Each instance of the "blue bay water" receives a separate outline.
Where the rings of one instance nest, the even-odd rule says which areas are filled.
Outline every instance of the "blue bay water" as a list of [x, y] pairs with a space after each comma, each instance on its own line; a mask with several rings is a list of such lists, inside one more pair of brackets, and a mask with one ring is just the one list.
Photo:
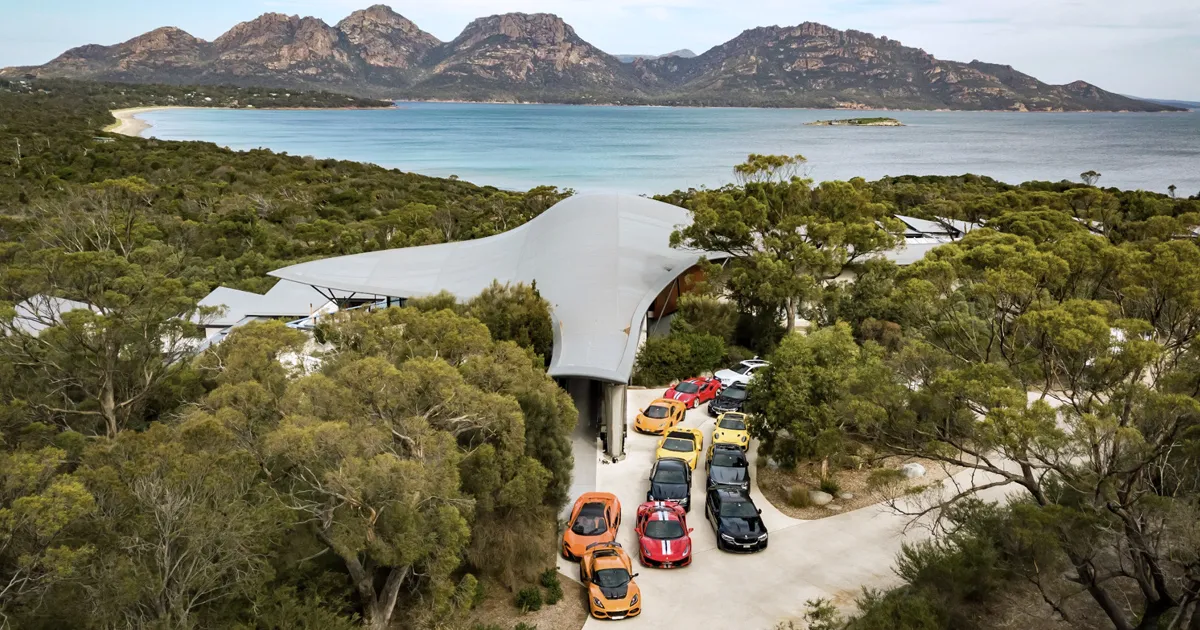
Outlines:
[[1100, 185], [1165, 192], [1174, 183], [1182, 196], [1200, 193], [1200, 113], [1162, 114], [937, 112], [890, 112], [908, 126], [895, 128], [805, 126], [805, 122], [861, 115], [844, 111], [757, 109], [721, 109], [434, 103], [401, 103], [388, 110], [257, 110], [183, 109], [151, 111], [138, 116], [153, 126], [145, 135], [174, 140], [202, 140], [241, 150], [263, 147], [292, 154], [361, 161], [436, 176], [456, 176], [475, 183], [519, 190], [545, 184], [589, 192], [663, 193], [691, 187], [716, 187], [732, 181], [732, 167], [751, 153], [802, 154], [809, 159], [809, 175], [818, 180], [897, 175], [956, 175], [970, 172], [1012, 183], [1034, 180], [1077, 180], [1080, 173], [1091, 169], [1103, 173]]

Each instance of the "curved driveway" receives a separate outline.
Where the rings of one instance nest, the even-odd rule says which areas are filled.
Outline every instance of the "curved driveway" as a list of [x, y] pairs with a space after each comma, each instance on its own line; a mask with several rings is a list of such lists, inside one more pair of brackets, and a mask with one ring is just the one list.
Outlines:
[[[899, 582], [891, 568], [903, 541], [913, 542], [928, 535], [925, 528], [911, 526], [911, 520], [883, 506], [874, 506], [813, 521], [795, 520], [778, 511], [762, 495], [755, 482], [752, 492], [771, 537], [767, 550], [749, 556], [716, 551], [714, 533], [703, 515], [704, 475], [702, 463], [694, 477], [692, 495], [695, 506], [689, 515], [694, 555], [692, 565], [683, 569], [663, 570], [640, 567], [636, 559], [637, 542], [633, 527], [637, 507], [644, 502], [657, 439], [630, 430], [626, 460], [613, 464], [601, 463], [593, 442], [580, 433], [577, 438], [575, 483], [572, 498], [592, 489], [616, 493], [622, 504], [622, 525], [618, 539], [634, 559], [644, 603], [641, 616], [615, 623], [632, 628], [723, 628], [772, 629], [778, 622], [802, 618], [807, 600], [825, 597], [846, 608], [864, 588], [887, 588]], [[662, 390], [629, 390], [627, 419], [660, 395]], [[702, 408], [689, 411], [683, 426], [702, 428], [709, 445], [714, 422]], [[578, 579], [578, 566], [559, 557], [559, 571], [574, 581]], [[585, 628], [614, 623], [589, 618]], [[962, 472], [955, 481], [970, 484], [970, 471]], [[984, 495], [998, 499], [1004, 492], [991, 492]], [[750, 449], [753, 475], [754, 448]]]

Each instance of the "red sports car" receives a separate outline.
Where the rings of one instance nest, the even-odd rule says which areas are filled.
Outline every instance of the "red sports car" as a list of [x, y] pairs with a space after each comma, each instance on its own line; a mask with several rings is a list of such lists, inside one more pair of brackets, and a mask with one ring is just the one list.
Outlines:
[[721, 383], [718, 379], [698, 377], [686, 380], [665, 391], [663, 398], [677, 400], [684, 403], [690, 410], [715, 398], [721, 387]]
[[635, 528], [640, 544], [639, 556], [642, 564], [648, 567], [670, 568], [688, 566], [691, 561], [691, 532], [686, 523], [686, 513], [683, 507], [672, 501], [653, 501], [644, 503], [638, 508]]

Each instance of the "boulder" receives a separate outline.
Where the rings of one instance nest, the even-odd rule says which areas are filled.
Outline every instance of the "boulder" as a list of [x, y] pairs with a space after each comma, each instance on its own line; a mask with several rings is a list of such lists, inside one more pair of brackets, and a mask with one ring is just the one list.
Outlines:
[[837, 498], [840, 500], [847, 501], [854, 499], [855, 495], [852, 493], [847, 492], [839, 493]]
[[815, 506], [825, 506], [833, 501], [833, 497], [831, 494], [818, 490], [809, 490], [809, 496], [810, 502]]
[[768, 456], [765, 460], [765, 465], [768, 469], [773, 470], [778, 470], [781, 466], [772, 458]]
[[903, 465], [900, 469], [906, 479], [913, 479], [923, 477], [926, 473], [925, 467], [917, 463], [909, 463]]

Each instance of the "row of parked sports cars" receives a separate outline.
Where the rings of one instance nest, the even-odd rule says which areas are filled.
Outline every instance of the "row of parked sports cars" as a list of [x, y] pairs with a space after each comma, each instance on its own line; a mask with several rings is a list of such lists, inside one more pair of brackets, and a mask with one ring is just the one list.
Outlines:
[[[767, 548], [769, 536], [750, 494], [747, 418], [738, 402], [736, 408], [726, 409], [718, 404], [723, 398], [745, 401], [745, 380], [724, 385], [717, 379], [693, 378], [678, 384], [639, 413], [634, 428], [640, 432], [661, 435], [650, 474], [646, 502], [638, 506], [634, 527], [637, 535], [639, 562], [646, 567], [667, 569], [689, 566], [692, 560], [692, 528], [688, 526], [693, 474], [700, 462], [705, 440], [700, 429], [678, 427], [686, 411], [708, 401], [710, 414], [718, 418], [704, 461], [706, 474], [704, 515], [714, 532], [718, 549], [736, 552], [756, 552]], [[621, 619], [641, 614], [642, 602], [632, 561], [616, 538], [621, 524], [621, 504], [615, 494], [593, 491], [580, 496], [573, 507], [562, 542], [562, 555], [569, 560], [579, 560], [579, 579], [587, 586], [590, 614], [600, 619]], [[724, 395], [731, 389], [739, 389], [740, 399]]]

